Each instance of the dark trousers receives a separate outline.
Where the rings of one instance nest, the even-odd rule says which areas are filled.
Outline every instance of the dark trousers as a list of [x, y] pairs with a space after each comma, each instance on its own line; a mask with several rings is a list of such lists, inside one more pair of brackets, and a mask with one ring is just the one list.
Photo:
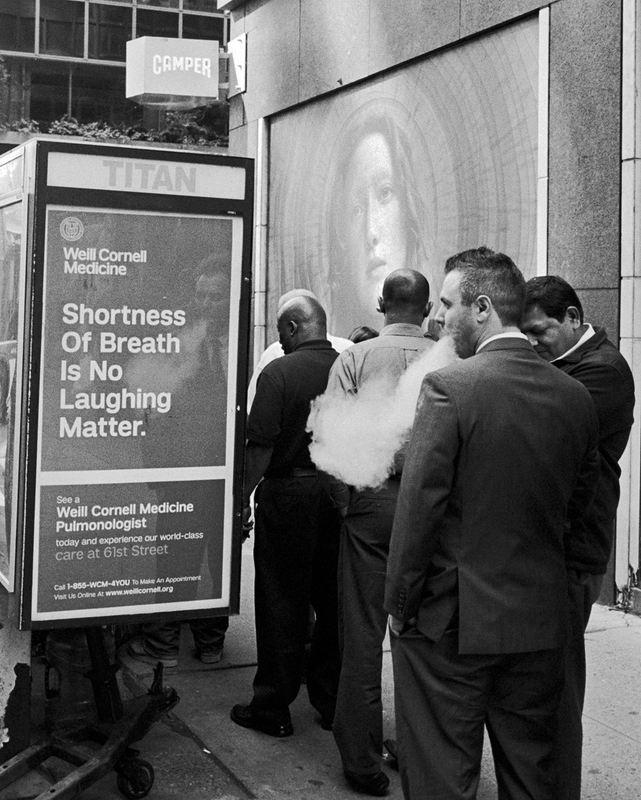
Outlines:
[[555, 756], [556, 796], [557, 800], [581, 800], [582, 747], [583, 741], [582, 718], [586, 684], [585, 632], [593, 605], [599, 595], [604, 576], [578, 572], [571, 570], [568, 574], [568, 585], [570, 601], [571, 627], [571, 634], [566, 647], [565, 662], [565, 681], [559, 709], [559, 724], [554, 752]]
[[254, 680], [252, 706], [285, 720], [289, 719], [289, 706], [297, 696], [300, 687], [311, 604], [316, 617], [307, 666], [307, 689], [311, 704], [327, 719], [333, 719], [340, 666], [338, 642], [337, 568], [340, 519], [316, 477], [291, 478], [268, 478], [260, 484], [256, 493], [256, 522], [254, 551], [255, 573], [255, 610], [257, 653], [257, 670]]
[[[145, 649], [153, 656], [164, 657], [177, 657], [179, 652], [180, 634], [180, 620], [166, 620], [143, 624], [144, 642]], [[193, 637], [196, 650], [198, 654], [209, 652], [218, 652], [222, 650], [229, 621], [227, 616], [192, 619], [188, 621]]]
[[347, 516], [342, 525], [339, 564], [339, 627], [342, 662], [334, 724], [334, 734], [345, 770], [362, 775], [377, 773], [380, 769], [383, 744], [383, 712], [381, 696], [382, 647], [386, 630], [387, 614], [383, 607], [387, 559], [399, 483], [391, 479], [380, 491], [353, 492]]
[[485, 724], [490, 737], [500, 800], [557, 800], [551, 772], [558, 705], [563, 682], [563, 649], [500, 655], [458, 655], [458, 631], [447, 632], [436, 644], [414, 629], [398, 637], [392, 637], [398, 751], [404, 800], [474, 800], [478, 788]]

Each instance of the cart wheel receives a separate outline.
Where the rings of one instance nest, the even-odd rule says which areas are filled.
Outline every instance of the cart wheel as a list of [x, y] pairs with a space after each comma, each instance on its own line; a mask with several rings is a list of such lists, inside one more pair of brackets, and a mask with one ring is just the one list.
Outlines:
[[121, 768], [117, 776], [117, 786], [120, 792], [130, 800], [135, 800], [146, 797], [153, 785], [155, 776], [152, 765], [141, 759], [133, 759]]

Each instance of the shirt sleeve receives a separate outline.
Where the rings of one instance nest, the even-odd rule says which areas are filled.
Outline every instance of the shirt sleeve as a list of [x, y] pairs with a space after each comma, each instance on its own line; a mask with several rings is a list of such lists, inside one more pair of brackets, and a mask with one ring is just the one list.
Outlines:
[[283, 382], [279, 379], [279, 374], [273, 370], [269, 366], [259, 374], [256, 389], [256, 394], [249, 416], [246, 436], [249, 441], [265, 446], [274, 446], [281, 432], [284, 404]]

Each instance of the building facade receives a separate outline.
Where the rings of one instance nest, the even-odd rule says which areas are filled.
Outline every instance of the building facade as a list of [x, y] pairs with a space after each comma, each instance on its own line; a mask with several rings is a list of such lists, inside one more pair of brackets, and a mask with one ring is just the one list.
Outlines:
[[228, 18], [216, 5], [215, 0], [4, 0], [0, 5], [0, 52], [7, 74], [6, 84], [0, 90], [0, 122], [35, 119], [45, 131], [48, 123], [66, 116], [73, 117], [81, 123], [104, 122], [112, 125], [129, 126], [143, 123], [143, 109], [125, 98], [125, 61], [127, 40], [145, 36], [216, 40], [223, 49], [228, 41]]
[[[350, 325], [371, 324], [375, 296], [385, 272], [400, 263], [421, 264], [437, 294], [446, 256], [481, 243], [511, 255], [527, 276], [560, 273], [579, 291], [589, 320], [602, 325], [621, 347], [641, 387], [641, 219], [636, 209], [640, 183], [639, 27], [641, 4], [638, 0], [483, 0], [264, 0], [217, 0], [218, 9], [231, 12], [231, 40], [242, 37], [246, 53], [246, 90], [230, 100], [230, 153], [256, 157], [258, 178], [255, 241], [255, 350], [274, 338], [275, 305], [280, 292], [298, 285], [313, 289], [327, 307], [333, 332], [345, 335]], [[637, 421], [624, 459], [616, 545], [602, 600], [610, 602], [636, 582], [639, 568], [640, 429]], [[379, 233], [368, 230], [362, 185], [373, 165], [388, 178], [379, 182]], [[382, 235], [384, 218], [392, 241], [385, 265], [366, 261], [366, 237]]]

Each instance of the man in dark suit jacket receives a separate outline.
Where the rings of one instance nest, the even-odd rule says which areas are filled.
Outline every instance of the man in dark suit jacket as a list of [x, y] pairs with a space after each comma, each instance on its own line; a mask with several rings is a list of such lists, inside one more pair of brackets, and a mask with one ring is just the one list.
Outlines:
[[585, 322], [581, 302], [573, 287], [559, 276], [545, 275], [527, 281], [525, 314], [521, 328], [540, 356], [584, 385], [592, 397], [599, 422], [600, 475], [594, 500], [584, 517], [566, 531], [566, 562], [568, 570], [572, 632], [567, 644], [565, 663], [565, 682], [559, 712], [559, 724], [555, 748], [557, 784], [556, 800], [580, 800], [582, 764], [582, 717], [586, 684], [586, 659], [584, 637], [592, 606], [599, 596], [612, 550], [619, 495], [620, 460], [627, 445], [632, 425], [635, 400], [633, 375], [624, 357], [607, 337], [604, 329]]
[[509, 257], [481, 247], [448, 259], [437, 320], [452, 337], [461, 362], [428, 375], [424, 380], [403, 474], [390, 547], [385, 604], [391, 616], [399, 758], [405, 800], [431, 797], [473, 800], [478, 786], [484, 724], [491, 739], [500, 798], [507, 800], [554, 800], [550, 766], [557, 707], [562, 686], [563, 645], [568, 633], [567, 583], [563, 544], [565, 521], [579, 516], [592, 499], [598, 471], [597, 422], [594, 407], [586, 389], [539, 358], [518, 327], [524, 310], [525, 280]]

